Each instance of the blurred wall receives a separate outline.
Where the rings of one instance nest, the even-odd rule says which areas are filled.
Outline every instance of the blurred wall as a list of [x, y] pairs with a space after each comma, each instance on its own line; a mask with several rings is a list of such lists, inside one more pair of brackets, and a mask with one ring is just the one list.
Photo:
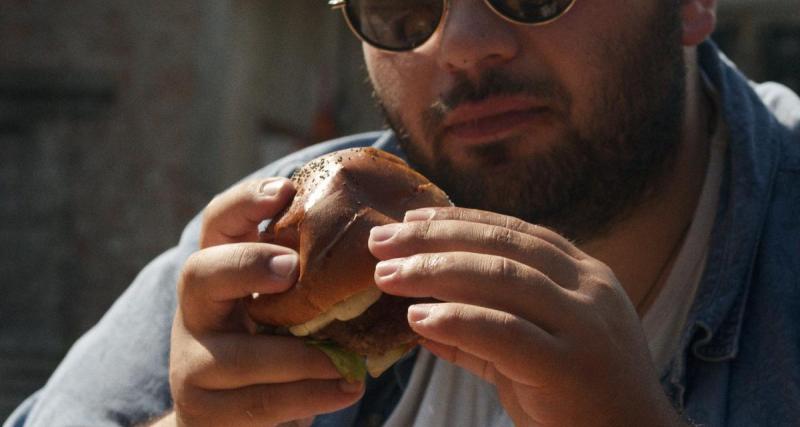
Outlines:
[[206, 85], [199, 63], [211, 53], [200, 43], [216, 15], [211, 0], [204, 9], [189, 1], [82, 0], [78, 1], [3, 1], [0, 6], [0, 204], [0, 419], [25, 394], [37, 388], [73, 340], [98, 319], [147, 259], [171, 245], [185, 222], [219, 185], [206, 153], [218, 152], [217, 142], [203, 136], [203, 127], [217, 121], [218, 111], [203, 104], [221, 95]]
[[[148, 260], [175, 243], [184, 224], [216, 193], [272, 158], [323, 138], [381, 127], [381, 121], [372, 104], [358, 45], [339, 17], [319, 0], [72, 0], [0, 1], [0, 297], [0, 419], [43, 382], [74, 340], [96, 321]], [[782, 79], [791, 84], [800, 76], [797, 65], [797, 0], [722, 0], [720, 41], [744, 70], [759, 79]]]
[[[380, 126], [364, 84], [357, 43], [349, 37], [338, 16], [316, 1], [126, 0], [0, 1], [0, 284], [0, 421], [27, 395], [39, 388], [73, 341], [97, 321], [145, 263], [176, 242], [183, 227], [213, 195], [282, 152], [310, 143], [316, 134], [324, 136]], [[361, 96], [356, 100], [346, 94], [356, 85]], [[314, 131], [316, 122], [329, 123], [321, 134]], [[331, 103], [346, 104], [335, 111], [325, 106]], [[268, 134], [281, 143], [267, 144]]]
[[720, 5], [718, 29], [714, 37], [721, 47], [751, 79], [758, 81], [779, 81], [791, 87], [795, 92], [800, 92], [800, 0], [719, 0]]

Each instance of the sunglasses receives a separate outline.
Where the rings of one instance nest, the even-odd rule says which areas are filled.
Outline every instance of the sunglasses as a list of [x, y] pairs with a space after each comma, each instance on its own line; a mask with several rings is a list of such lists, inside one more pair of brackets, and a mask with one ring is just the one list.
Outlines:
[[[341, 9], [346, 20], [352, 31], [363, 41], [379, 49], [398, 52], [409, 51], [425, 43], [436, 31], [444, 19], [450, 4], [450, 0], [329, 0], [329, 5], [334, 9]], [[524, 25], [542, 25], [554, 21], [566, 13], [572, 6], [576, 0], [484, 0], [487, 6], [502, 18], [511, 22]]]

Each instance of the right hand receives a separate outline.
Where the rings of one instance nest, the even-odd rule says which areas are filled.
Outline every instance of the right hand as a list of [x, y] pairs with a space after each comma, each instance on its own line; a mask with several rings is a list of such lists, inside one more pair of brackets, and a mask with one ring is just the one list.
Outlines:
[[289, 248], [258, 242], [258, 224], [282, 210], [296, 193], [290, 180], [279, 178], [243, 183], [217, 196], [205, 209], [201, 238], [201, 249], [186, 260], [178, 286], [179, 302], [172, 331], [169, 375], [175, 414], [167, 418], [179, 425], [202, 426], [270, 426], [294, 422], [290, 425], [308, 425], [315, 415], [335, 411], [355, 403], [363, 392], [363, 384], [350, 384], [343, 380], [327, 357], [320, 351], [304, 344], [302, 340], [292, 337], [250, 334], [253, 324], [244, 313], [242, 298], [255, 293], [267, 294], [285, 291], [295, 283], [298, 273], [296, 253]]

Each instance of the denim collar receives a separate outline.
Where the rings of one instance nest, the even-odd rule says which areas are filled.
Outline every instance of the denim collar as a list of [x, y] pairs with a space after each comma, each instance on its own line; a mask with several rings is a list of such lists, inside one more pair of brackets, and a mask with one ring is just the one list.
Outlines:
[[684, 395], [686, 387], [686, 366], [690, 356], [708, 362], [721, 362], [735, 358], [738, 352], [739, 338], [758, 245], [765, 222], [780, 153], [780, 145], [778, 124], [745, 78], [710, 40], [697, 47], [700, 66], [719, 93], [721, 101], [721, 114], [729, 130], [728, 150], [715, 224], [712, 231], [706, 267], [681, 340], [680, 352], [662, 378], [662, 384], [680, 411], [684, 408]]

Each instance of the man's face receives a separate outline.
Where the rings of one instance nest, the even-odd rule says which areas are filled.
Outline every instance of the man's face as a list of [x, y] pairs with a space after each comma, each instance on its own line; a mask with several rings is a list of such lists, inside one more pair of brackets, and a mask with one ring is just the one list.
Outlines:
[[446, 20], [429, 42], [411, 52], [389, 53], [364, 45], [366, 63], [377, 97], [414, 166], [448, 192], [456, 205], [500, 212], [553, 228], [579, 242], [602, 234], [658, 189], [659, 182], [674, 158], [681, 137], [685, 76], [681, 45], [681, 21], [676, 0], [579, 0], [567, 14], [545, 26], [531, 27], [513, 24], [498, 17], [481, 0], [453, 0]]

